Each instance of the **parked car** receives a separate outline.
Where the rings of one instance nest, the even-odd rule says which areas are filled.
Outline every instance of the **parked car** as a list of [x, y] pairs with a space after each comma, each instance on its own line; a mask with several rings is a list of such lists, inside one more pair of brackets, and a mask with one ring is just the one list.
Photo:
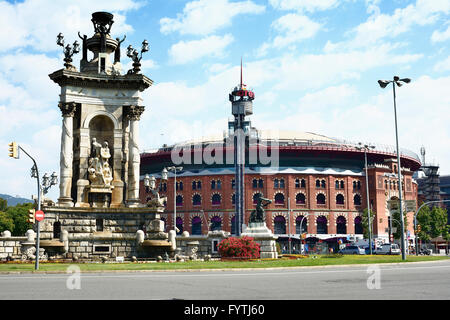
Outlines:
[[354, 246], [350, 245], [351, 246], [346, 246], [346, 247], [340, 250], [339, 249], [339, 253], [344, 254], [352, 254], [356, 255], [356, 254], [360, 255], [364, 255], [365, 253], [365, 252], [364, 248], [358, 246]]
[[401, 253], [401, 251], [398, 244], [382, 244], [381, 246], [377, 247], [377, 248], [374, 252], [374, 254], [389, 255], [400, 255]]

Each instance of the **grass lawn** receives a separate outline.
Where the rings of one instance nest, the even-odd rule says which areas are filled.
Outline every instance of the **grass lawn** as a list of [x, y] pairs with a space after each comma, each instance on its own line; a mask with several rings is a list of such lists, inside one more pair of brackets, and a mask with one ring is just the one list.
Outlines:
[[[407, 256], [406, 261], [402, 261], [401, 256], [387, 256], [375, 255], [369, 256], [367, 255], [355, 256], [348, 255], [339, 257], [316, 256], [317, 258], [310, 257], [299, 259], [287, 259], [285, 258], [274, 260], [236, 261], [210, 261], [206, 262], [202, 261], [196, 261], [165, 263], [133, 263], [129, 262], [121, 263], [75, 263], [71, 264], [65, 263], [47, 263], [41, 262], [39, 266], [39, 271], [56, 272], [65, 272], [68, 266], [72, 265], [76, 265], [80, 267], [81, 271], [102, 271], [121, 270], [125, 271], [162, 270], [203, 269], [251, 268], [266, 268], [289, 267], [312, 266], [339, 265], [366, 264], [391, 263], [431, 261], [450, 259], [449, 257], [441, 256]], [[0, 272], [34, 272], [34, 263], [2, 263], [0, 266]]]

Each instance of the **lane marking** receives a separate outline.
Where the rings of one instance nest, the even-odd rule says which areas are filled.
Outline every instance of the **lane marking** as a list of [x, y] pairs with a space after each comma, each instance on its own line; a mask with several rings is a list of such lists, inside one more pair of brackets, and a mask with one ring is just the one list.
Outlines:
[[[85, 273], [81, 272], [80, 277], [85, 278], [149, 278], [198, 277], [228, 277], [251, 276], [279, 276], [309, 274], [341, 273], [360, 272], [366, 273], [367, 268], [362, 269], [340, 270], [301, 271], [288, 271], [268, 272], [242, 273], [221, 273], [210, 272], [206, 273], [196, 272], [170, 274], [162, 273], [128, 273], [125, 271], [123, 272], [127, 274], [115, 274], [101, 273], [97, 274], [93, 273]], [[45, 280], [56, 279], [66, 279], [70, 274], [59, 274], [55, 277], [54, 274], [46, 274], [31, 276], [0, 276], [0, 280], [29, 279]], [[435, 269], [450, 268], [450, 264], [446, 266], [414, 266], [408, 267], [386, 268], [380, 267], [381, 271], [398, 271], [420, 269]]]

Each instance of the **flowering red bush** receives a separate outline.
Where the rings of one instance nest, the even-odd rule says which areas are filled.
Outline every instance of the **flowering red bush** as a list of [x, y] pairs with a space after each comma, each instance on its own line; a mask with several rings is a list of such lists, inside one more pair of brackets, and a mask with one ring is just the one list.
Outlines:
[[241, 238], [228, 238], [221, 241], [218, 246], [220, 255], [223, 257], [240, 258], [260, 258], [260, 245], [256, 242], [255, 242], [253, 238], [245, 236]]

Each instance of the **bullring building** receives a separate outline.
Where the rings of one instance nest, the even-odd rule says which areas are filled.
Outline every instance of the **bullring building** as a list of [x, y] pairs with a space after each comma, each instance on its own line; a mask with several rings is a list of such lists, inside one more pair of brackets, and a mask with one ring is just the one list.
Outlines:
[[[248, 139], [246, 147], [248, 161], [252, 150], [264, 148], [278, 154], [278, 162], [276, 167], [261, 162], [245, 164], [245, 217], [243, 223], [247, 224], [251, 212], [255, 207], [258, 194], [273, 201], [266, 208], [266, 224], [282, 242], [290, 236], [294, 243], [302, 236], [310, 241], [331, 242], [351, 237], [362, 238], [361, 214], [367, 206], [364, 150], [357, 149], [358, 144], [312, 133], [290, 132], [279, 132], [275, 136], [269, 132], [255, 130], [248, 125], [248, 132], [257, 139]], [[226, 161], [230, 146], [226, 142], [233, 129], [231, 123], [229, 133], [224, 135], [165, 147], [141, 154], [141, 179], [140, 198], [144, 203], [148, 196], [143, 185], [145, 175], [154, 175], [157, 179], [161, 195], [167, 196], [166, 210], [161, 215], [168, 231], [174, 228], [174, 206], [176, 206], [176, 226], [180, 232], [187, 231], [193, 235], [206, 235], [208, 231], [223, 230], [234, 233], [235, 213], [235, 183], [234, 164]], [[388, 205], [388, 200], [397, 199], [399, 191], [395, 148], [379, 145], [367, 152], [368, 170], [369, 201], [373, 214], [373, 236], [380, 241], [388, 242], [395, 226]], [[401, 149], [401, 166], [403, 181], [403, 200], [417, 200], [418, 187], [412, 176], [421, 166], [418, 156], [410, 151]], [[181, 155], [185, 161], [179, 164], [184, 168], [177, 174], [175, 186], [173, 172], [167, 181], [160, 181], [160, 172], [164, 167], [173, 166], [174, 155]], [[204, 157], [197, 156], [206, 150], [213, 150], [224, 159], [213, 163]], [[408, 212], [408, 239], [412, 245], [414, 232], [412, 222], [413, 212]]]

